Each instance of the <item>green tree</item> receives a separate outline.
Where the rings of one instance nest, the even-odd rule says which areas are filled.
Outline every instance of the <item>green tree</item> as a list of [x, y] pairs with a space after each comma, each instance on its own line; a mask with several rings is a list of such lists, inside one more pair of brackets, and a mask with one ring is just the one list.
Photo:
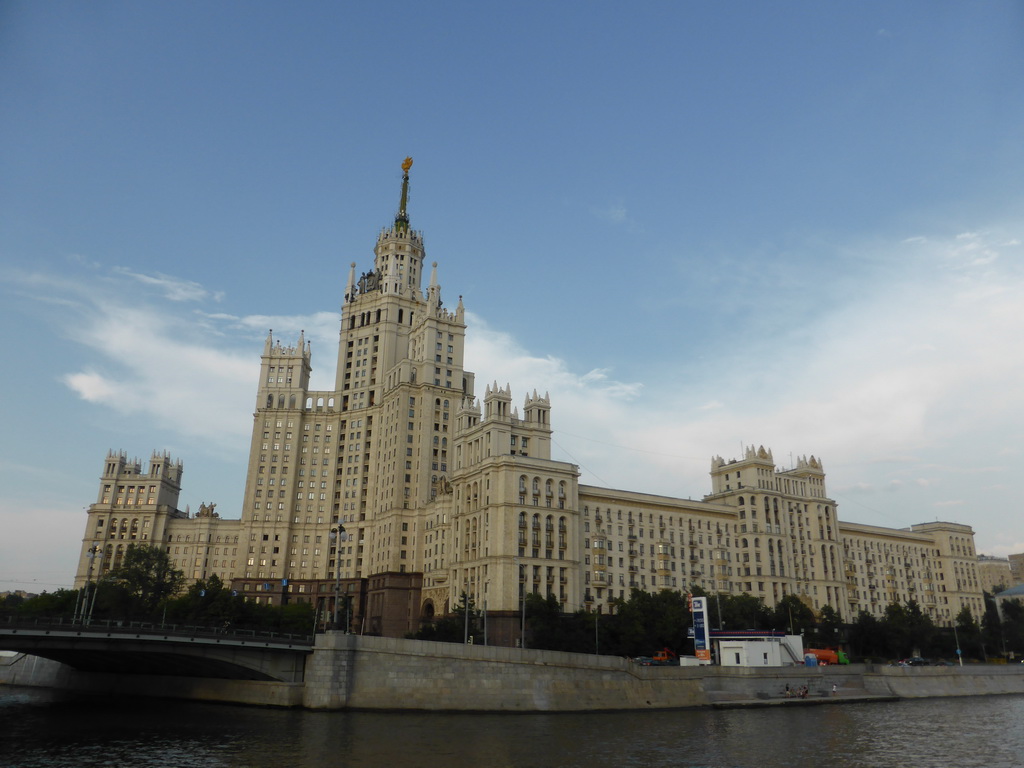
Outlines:
[[954, 636], [954, 642], [959, 641], [959, 646], [964, 656], [987, 660], [986, 650], [983, 643], [981, 628], [968, 607], [964, 606], [956, 617], [956, 632]]
[[919, 604], [913, 599], [904, 605], [894, 601], [886, 607], [884, 626], [886, 641], [886, 649], [890, 657], [902, 658], [914, 655], [915, 652], [930, 653], [935, 632], [935, 626], [931, 619], [921, 611]]
[[768, 628], [784, 631], [794, 634], [806, 634], [814, 629], [816, 625], [816, 620], [812, 609], [795, 595], [785, 595], [776, 605], [768, 617]]
[[1008, 655], [1012, 654], [1012, 659], [1021, 658], [1024, 653], [1024, 606], [1018, 598], [1009, 600], [1003, 600], [1000, 607], [1002, 615], [1002, 632], [1005, 639], [1005, 647]]
[[432, 623], [426, 624], [413, 634], [412, 638], [417, 639], [444, 642], [461, 643], [465, 641], [467, 613], [468, 611], [468, 634], [475, 636], [476, 630], [475, 601], [464, 590], [460, 595], [460, 601], [454, 608], [452, 614], [435, 619]]
[[849, 630], [849, 646], [854, 656], [862, 658], [876, 658], [888, 656], [886, 634], [881, 622], [866, 610], [861, 610]]
[[240, 596], [233, 596], [215, 573], [207, 579], [194, 582], [183, 595], [168, 600], [166, 604], [166, 616], [168, 621], [174, 623], [192, 623], [218, 627], [225, 626], [234, 626], [245, 620], [247, 612], [245, 600]]
[[527, 624], [529, 632], [528, 646], [539, 649], [556, 650], [575, 652], [591, 652], [594, 647], [594, 617], [584, 611], [578, 611], [574, 613], [564, 613], [558, 600], [553, 594], [549, 594], [546, 599], [537, 594], [527, 595], [526, 610]]
[[526, 596], [526, 604], [525, 608], [527, 625], [529, 632], [529, 646], [535, 648], [553, 650], [562, 650], [562, 644], [561, 607], [554, 595], [550, 593], [546, 599], [536, 593], [532, 593]]
[[992, 594], [984, 592], [985, 611], [982, 617], [981, 624], [982, 639], [990, 655], [1004, 656], [1005, 649], [1002, 621], [998, 612], [995, 599]]
[[600, 616], [602, 644], [601, 653], [632, 656], [648, 655], [667, 647], [678, 654], [688, 646], [687, 629], [692, 621], [685, 596], [676, 591], [664, 590], [654, 594], [633, 588], [628, 600], [615, 600], [613, 616]]
[[165, 549], [161, 547], [132, 544], [126, 549], [123, 559], [117, 568], [112, 569], [100, 583], [100, 591], [97, 597], [98, 603], [103, 605], [108, 614], [115, 614], [121, 610], [124, 617], [134, 619], [155, 618], [159, 606], [181, 590], [185, 581], [183, 572], [174, 568]]
[[824, 605], [820, 610], [813, 637], [816, 647], [837, 647], [842, 643], [844, 634], [844, 626], [839, 615], [831, 605]]
[[752, 629], [767, 629], [770, 625], [770, 613], [764, 603], [763, 599], [746, 593], [738, 595], [730, 595], [723, 593], [711, 599], [710, 609], [713, 615], [717, 617], [718, 601], [721, 606], [721, 624], [723, 629], [741, 630]]
[[0, 601], [0, 616], [9, 616], [18, 613], [18, 608], [25, 602], [25, 598], [20, 595], [12, 594], [5, 595]]
[[54, 592], [45, 592], [30, 598], [21, 598], [17, 595], [17, 601], [12, 601], [10, 610], [18, 616], [35, 618], [50, 617], [71, 617], [74, 613], [77, 602], [80, 598], [80, 590], [66, 589], [59, 589]]

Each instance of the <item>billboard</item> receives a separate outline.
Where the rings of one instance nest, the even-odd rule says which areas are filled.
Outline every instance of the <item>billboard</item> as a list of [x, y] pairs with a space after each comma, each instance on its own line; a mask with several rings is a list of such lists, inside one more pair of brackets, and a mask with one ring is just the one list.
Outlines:
[[692, 609], [695, 655], [699, 660], [710, 662], [711, 658], [711, 651], [708, 633], [707, 610], [707, 597], [692, 597]]

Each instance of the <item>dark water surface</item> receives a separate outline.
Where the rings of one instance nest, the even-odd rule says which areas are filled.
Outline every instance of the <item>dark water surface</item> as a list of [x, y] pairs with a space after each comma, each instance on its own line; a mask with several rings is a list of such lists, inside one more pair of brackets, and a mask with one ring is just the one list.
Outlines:
[[0, 767], [92, 767], [317, 768], [328, 767], [437, 768], [489, 767], [672, 768], [830, 768], [890, 766], [1024, 767], [1024, 696], [988, 696], [881, 703], [711, 711], [698, 710], [600, 714], [451, 714], [320, 712], [266, 709], [154, 700], [110, 700], [69, 696], [40, 689], [0, 687]]

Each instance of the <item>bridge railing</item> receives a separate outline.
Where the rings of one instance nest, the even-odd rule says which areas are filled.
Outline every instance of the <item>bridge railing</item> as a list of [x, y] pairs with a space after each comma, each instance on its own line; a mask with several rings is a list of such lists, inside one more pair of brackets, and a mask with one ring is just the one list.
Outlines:
[[270, 631], [258, 628], [247, 628], [225, 625], [217, 627], [186, 624], [175, 624], [113, 619], [94, 619], [86, 623], [81, 620], [64, 617], [21, 617], [11, 616], [0, 622], [0, 629], [27, 629], [57, 631], [70, 631], [107, 634], [112, 632], [225, 640], [309, 646], [313, 645], [313, 635]]

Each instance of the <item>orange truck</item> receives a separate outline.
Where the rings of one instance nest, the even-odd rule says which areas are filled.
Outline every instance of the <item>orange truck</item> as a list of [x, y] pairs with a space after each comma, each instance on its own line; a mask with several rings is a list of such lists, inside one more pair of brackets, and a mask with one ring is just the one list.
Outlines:
[[813, 655], [817, 660], [819, 664], [850, 664], [848, 656], [843, 651], [836, 649], [817, 649], [809, 648], [804, 651], [805, 658], [808, 655]]
[[642, 666], [666, 666], [670, 665], [679, 666], [678, 656], [668, 648], [664, 648], [649, 657], [635, 657], [632, 662]]
[[652, 658], [654, 665], [675, 665], [679, 664], [677, 655], [668, 648], [664, 648], [660, 651], [656, 652]]

